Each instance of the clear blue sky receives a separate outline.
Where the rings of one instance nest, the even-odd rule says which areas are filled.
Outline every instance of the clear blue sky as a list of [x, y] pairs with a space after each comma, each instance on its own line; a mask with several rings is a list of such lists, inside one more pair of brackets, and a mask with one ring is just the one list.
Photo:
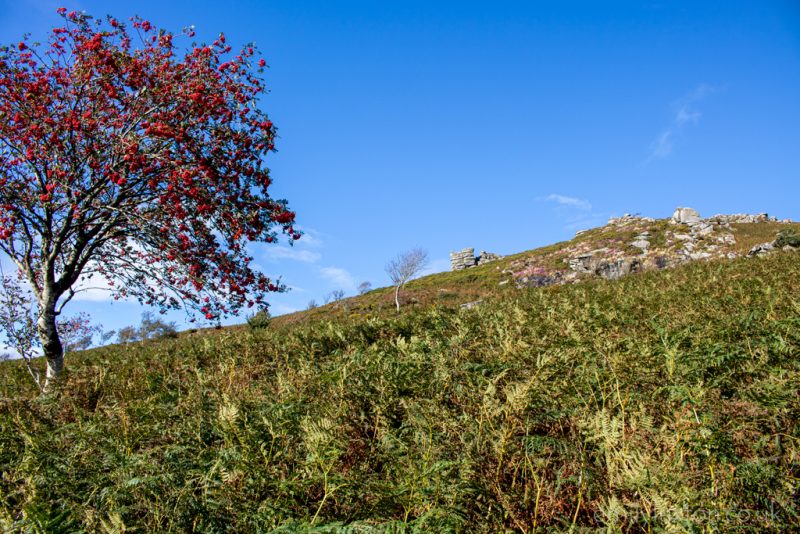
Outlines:
[[[15, 42], [25, 31], [41, 37], [55, 24], [58, 6], [122, 18], [137, 14], [175, 32], [191, 24], [205, 41], [224, 31], [233, 45], [255, 40], [268, 59], [270, 93], [261, 103], [279, 128], [279, 152], [271, 158], [275, 195], [288, 198], [308, 236], [294, 248], [255, 247], [257, 263], [296, 289], [273, 299], [275, 314], [297, 309], [337, 288], [352, 294], [360, 281], [386, 286], [385, 262], [402, 249], [426, 247], [436, 270], [446, 270], [449, 251], [469, 246], [506, 255], [568, 238], [578, 229], [603, 224], [609, 216], [628, 212], [666, 218], [678, 205], [696, 207], [702, 215], [759, 211], [800, 220], [800, 2], [788, 0], [732, 1], [550, 2], [340, 1], [92, 1], [0, 0], [0, 42]], [[89, 310], [110, 329], [138, 321], [139, 307], [127, 303], [77, 302], [71, 311]]]

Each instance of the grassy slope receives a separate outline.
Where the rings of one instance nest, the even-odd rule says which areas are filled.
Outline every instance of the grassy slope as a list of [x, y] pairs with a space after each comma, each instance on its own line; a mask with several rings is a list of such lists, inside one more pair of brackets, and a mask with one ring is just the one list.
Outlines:
[[[65, 388], [52, 398], [37, 399], [22, 366], [4, 363], [0, 379], [0, 524], [5, 531], [34, 527], [120, 531], [123, 525], [143, 531], [340, 531], [346, 523], [355, 531], [491, 532], [607, 526], [628, 530], [663, 529], [777, 530], [799, 524], [800, 456], [800, 253], [783, 253], [766, 258], [700, 263], [632, 276], [617, 282], [598, 281], [545, 289], [508, 292], [471, 311], [432, 305], [386, 319], [341, 315], [263, 331], [226, 331], [157, 343], [99, 349], [70, 357]], [[448, 281], [462, 298], [498, 287], [472, 275], [500, 273], [493, 265], [419, 280], [416, 288], [439, 292], [439, 281]]]
[[[486, 298], [495, 298], [505, 296], [516, 291], [510, 276], [504, 272], [525, 261], [532, 261], [550, 268], [566, 268], [561, 251], [571, 246], [589, 245], [589, 248], [599, 248], [614, 243], [628, 243], [639, 231], [620, 231], [620, 229], [606, 226], [589, 230], [572, 240], [558, 243], [505, 257], [500, 260], [466, 270], [434, 274], [411, 281], [402, 294], [406, 308], [421, 309], [434, 305], [453, 306]], [[368, 317], [381, 316], [387, 317], [394, 316], [394, 290], [390, 286], [371, 291], [366, 295], [348, 298], [338, 303], [332, 303], [313, 309], [277, 317], [273, 321], [274, 326], [279, 327], [323, 319], [343, 318], [347, 317], [358, 320]], [[739, 254], [745, 254], [755, 245], [773, 240], [779, 230], [790, 229], [800, 234], [800, 223], [787, 224], [777, 223], [759, 223], [755, 224], [737, 224], [732, 228], [738, 242], [730, 249]], [[651, 240], [657, 247], [663, 240], [666, 230], [676, 230], [665, 220], [657, 220], [645, 227], [653, 234]], [[505, 285], [498, 285], [503, 281], [511, 281]]]

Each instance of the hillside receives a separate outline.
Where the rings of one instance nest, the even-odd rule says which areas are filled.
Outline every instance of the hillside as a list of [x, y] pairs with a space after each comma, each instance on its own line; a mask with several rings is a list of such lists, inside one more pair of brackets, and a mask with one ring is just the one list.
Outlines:
[[[800, 235], [800, 223], [776, 220], [765, 215], [717, 215], [687, 224], [671, 219], [658, 219], [628, 215], [610, 220], [605, 226], [579, 232], [574, 239], [512, 255], [467, 269], [434, 274], [411, 281], [403, 291], [403, 300], [406, 308], [419, 309], [434, 305], [456, 306], [509, 294], [522, 287], [541, 287], [557, 284], [568, 284], [599, 277], [613, 279], [637, 272], [670, 268], [690, 262], [745, 257], [755, 246], [774, 240], [779, 231], [788, 231]], [[377, 316], [391, 317], [395, 315], [393, 288], [385, 287], [316, 308], [278, 317], [273, 322], [276, 327], [312, 320], [350, 317], [355, 320]], [[677, 213], [687, 208], [678, 208]]]
[[[634, 217], [577, 235], [573, 240], [462, 270], [423, 277], [409, 284], [404, 312], [394, 314], [388, 288], [275, 320], [270, 328], [254, 330], [244, 327], [199, 333], [172, 340], [100, 348], [70, 356], [64, 387], [49, 397], [38, 397], [21, 364], [6, 361], [0, 369], [0, 527], [6, 532], [476, 532], [566, 530], [580, 527], [630, 531], [789, 531], [800, 522], [800, 253], [779, 251], [763, 256], [746, 257], [753, 246], [773, 240], [778, 231], [799, 226], [780, 222], [719, 223], [687, 252], [674, 236], [696, 233], [682, 224]], [[604, 266], [634, 257], [644, 260], [630, 277], [602, 276]], [[588, 254], [596, 268], [571, 275], [570, 259]], [[626, 247], [648, 231], [648, 252]], [[464, 309], [458, 305], [478, 300], [483, 304]]]

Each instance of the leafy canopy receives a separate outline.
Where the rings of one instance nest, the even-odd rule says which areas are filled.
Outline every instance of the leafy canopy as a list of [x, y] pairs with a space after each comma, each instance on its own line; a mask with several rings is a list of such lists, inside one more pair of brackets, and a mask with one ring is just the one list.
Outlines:
[[[263, 158], [274, 149], [275, 127], [256, 102], [266, 89], [261, 76], [266, 63], [251, 44], [235, 54], [222, 33], [211, 45], [192, 43], [182, 50], [175, 43], [176, 37], [139, 18], [131, 19], [130, 28], [115, 18], [97, 19], [61, 8], [63, 26], [53, 29], [45, 44], [33, 43], [27, 36], [16, 45], [0, 49], [0, 249], [15, 261], [40, 302], [71, 298], [80, 279], [94, 277], [106, 279], [115, 297], [129, 296], [162, 309], [185, 307], [213, 319], [243, 307], [263, 304], [266, 293], [284, 288], [252, 268], [245, 244], [255, 241], [274, 242], [282, 232], [291, 240], [301, 238], [286, 201], [269, 198], [271, 179]], [[191, 40], [195, 31], [185, 28], [182, 39]]]

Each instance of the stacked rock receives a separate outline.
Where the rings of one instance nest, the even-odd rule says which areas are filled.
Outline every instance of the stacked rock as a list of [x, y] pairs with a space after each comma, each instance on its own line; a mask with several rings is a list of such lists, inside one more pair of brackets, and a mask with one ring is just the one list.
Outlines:
[[481, 251], [479, 256], [475, 257], [474, 248], [466, 248], [459, 251], [450, 253], [451, 271], [460, 270], [494, 261], [502, 258], [503, 256], [485, 251]]
[[465, 248], [458, 252], [450, 252], [451, 270], [455, 271], [475, 266], [477, 262], [474, 252], [474, 248]]

